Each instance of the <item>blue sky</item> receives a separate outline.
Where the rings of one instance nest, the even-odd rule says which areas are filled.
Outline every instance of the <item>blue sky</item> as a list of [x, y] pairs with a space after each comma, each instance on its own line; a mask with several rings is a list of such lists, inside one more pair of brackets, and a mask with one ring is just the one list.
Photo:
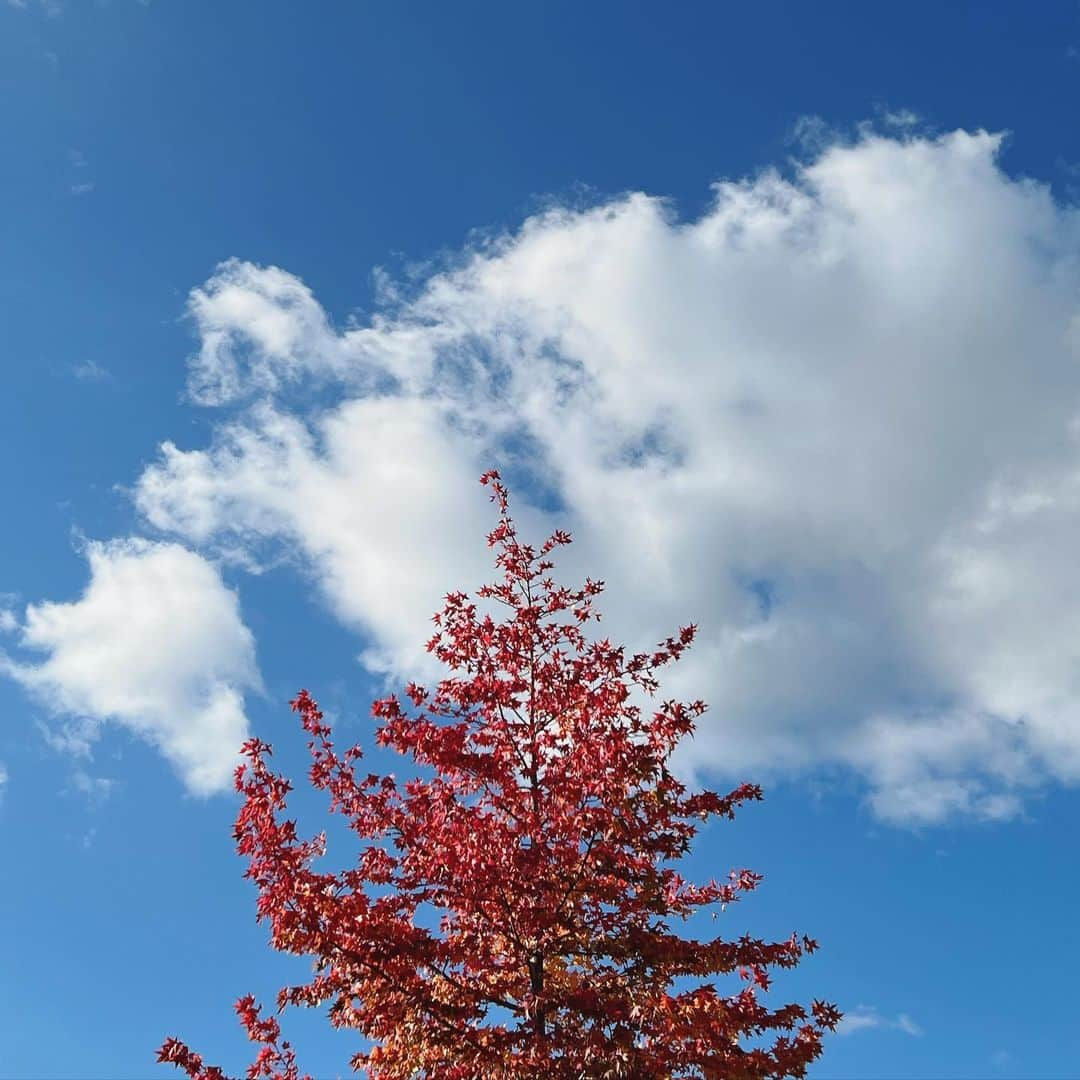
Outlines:
[[[490, 508], [475, 478], [493, 463], [511, 480], [519, 521], [537, 536], [569, 527], [566, 575], [604, 577], [611, 634], [644, 646], [693, 619], [702, 635], [671, 689], [714, 705], [680, 766], [701, 781], [760, 780], [767, 800], [704, 835], [691, 864], [701, 876], [747, 864], [766, 875], [760, 892], [722, 916], [731, 933], [812, 934], [822, 951], [774, 984], [777, 999], [833, 999], [851, 1017], [811, 1074], [819, 1080], [1075, 1076], [1080, 1044], [1074, 1013], [1077, 782], [1080, 778], [1080, 624], [1078, 407], [1080, 403], [1080, 138], [1071, 107], [1080, 88], [1080, 11], [1074, 3], [857, 5], [441, 4], [7, 0], [0, 4], [0, 366], [0, 456], [7, 527], [0, 532], [0, 851], [9, 885], [0, 892], [0, 1078], [136, 1078], [173, 1075], [152, 1053], [172, 1033], [237, 1073], [250, 1059], [230, 1006], [247, 991], [266, 1001], [305, 966], [268, 952], [230, 835], [236, 804], [225, 782], [237, 734], [258, 733], [299, 774], [304, 747], [284, 702], [307, 685], [347, 736], [370, 746], [369, 700], [416, 671], [441, 592], [484, 582]], [[352, 1043], [316, 1015], [291, 1014], [285, 1026], [313, 1076], [344, 1075]], [[304, 821], [321, 827], [318, 801], [298, 798]]]

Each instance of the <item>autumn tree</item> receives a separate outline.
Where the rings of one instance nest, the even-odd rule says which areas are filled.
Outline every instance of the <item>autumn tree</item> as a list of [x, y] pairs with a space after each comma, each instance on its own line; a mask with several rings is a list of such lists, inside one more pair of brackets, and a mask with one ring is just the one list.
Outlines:
[[[378, 743], [410, 757], [420, 768], [408, 782], [359, 771], [360, 748], [336, 751], [323, 713], [305, 690], [292, 703], [310, 737], [311, 779], [362, 841], [358, 863], [338, 874], [312, 867], [325, 850], [325, 836], [304, 840], [284, 814], [291, 782], [270, 770], [271, 747], [255, 738], [245, 745], [235, 784], [244, 797], [234, 833], [258, 892], [258, 918], [269, 922], [273, 948], [314, 958], [312, 981], [280, 991], [277, 1006], [328, 1004], [331, 1024], [357, 1030], [371, 1047], [355, 1055], [352, 1066], [375, 1080], [589, 1080], [603, 1077], [657, 1080], [802, 1076], [841, 1015], [829, 1004], [766, 1006], [771, 967], [792, 967], [817, 945], [805, 936], [770, 943], [752, 938], [698, 940], [680, 934], [676, 925], [702, 909], [729, 904], [759, 883], [759, 874], [738, 869], [725, 880], [691, 885], [672, 866], [687, 852], [702, 820], [732, 817], [741, 803], [762, 798], [759, 787], [746, 783], [728, 794], [692, 793], [668, 769], [672, 752], [707, 706], [667, 701], [649, 715], [631, 702], [633, 686], [653, 697], [657, 671], [692, 645], [696, 627], [686, 626], [651, 652], [628, 656], [608, 640], [589, 642], [582, 630], [604, 583], [588, 580], [576, 591], [554, 583], [550, 554], [572, 538], [558, 530], [536, 551], [518, 539], [499, 474], [483, 476], [501, 513], [490, 542], [502, 580], [477, 590], [499, 622], [459, 592], [449, 594], [427, 647], [451, 670], [432, 692], [412, 683], [405, 690], [411, 710], [394, 695], [373, 704]], [[246, 996], [236, 1006], [251, 1038], [262, 1046], [247, 1076], [298, 1080], [293, 1050]], [[196, 1080], [222, 1080], [223, 1074], [174, 1038], [157, 1052]], [[715, 977], [730, 978], [727, 995], [716, 986]]]

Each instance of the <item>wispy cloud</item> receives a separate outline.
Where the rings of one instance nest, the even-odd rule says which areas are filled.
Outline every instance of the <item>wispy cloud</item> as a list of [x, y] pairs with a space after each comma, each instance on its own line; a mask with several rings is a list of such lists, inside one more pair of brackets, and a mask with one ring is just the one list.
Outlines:
[[902, 108], [895, 110], [884, 109], [881, 114], [881, 122], [889, 127], [903, 129], [913, 129], [918, 127], [921, 121], [919, 115], [911, 110]]
[[15, 9], [22, 10], [36, 9], [51, 17], [59, 17], [63, 11], [63, 6], [60, 0], [6, 0], [8, 6]]
[[105, 381], [111, 378], [111, 374], [108, 370], [90, 358], [72, 366], [71, 370], [75, 377], [83, 381]]
[[[68, 148], [68, 158], [71, 169], [77, 173], [88, 168], [88, 160], [82, 151], [77, 148]], [[94, 181], [87, 179], [78, 179], [68, 185], [71, 194], [77, 196], [91, 193], [95, 188]]]
[[100, 803], [107, 799], [113, 791], [115, 784], [114, 780], [99, 776], [94, 776], [82, 769], [76, 769], [72, 775], [71, 781], [73, 789], [84, 796], [92, 803]]
[[93, 747], [101, 734], [102, 720], [86, 716], [60, 716], [52, 725], [39, 718], [35, 719], [35, 725], [44, 742], [53, 750], [77, 758], [91, 758]]
[[905, 1012], [891, 1018], [884, 1016], [875, 1008], [864, 1005], [860, 1005], [845, 1014], [837, 1030], [837, 1034], [845, 1036], [854, 1034], [860, 1031], [875, 1029], [896, 1030], [913, 1037], [920, 1037], [924, 1032]]

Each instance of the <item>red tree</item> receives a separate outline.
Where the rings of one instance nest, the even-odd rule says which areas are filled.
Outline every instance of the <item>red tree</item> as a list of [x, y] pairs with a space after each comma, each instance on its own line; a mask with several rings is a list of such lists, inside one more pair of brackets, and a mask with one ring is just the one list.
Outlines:
[[[373, 704], [378, 744], [411, 756], [427, 776], [399, 785], [390, 777], [358, 774], [359, 747], [338, 754], [315, 701], [303, 690], [292, 704], [310, 737], [311, 779], [364, 842], [357, 866], [337, 874], [315, 872], [311, 863], [325, 850], [325, 836], [300, 840], [293, 821], [281, 820], [291, 783], [269, 770], [270, 746], [251, 739], [235, 781], [244, 798], [234, 833], [259, 892], [258, 917], [269, 921], [274, 948], [316, 958], [312, 982], [280, 991], [277, 1006], [329, 1004], [331, 1024], [355, 1029], [374, 1045], [351, 1062], [375, 1080], [443, 1080], [751, 1078], [802, 1076], [840, 1015], [832, 1005], [765, 1007], [758, 995], [769, 987], [769, 967], [792, 967], [817, 945], [807, 937], [769, 943], [751, 938], [700, 941], [678, 935], [672, 924], [709, 905], [725, 905], [758, 884], [760, 876], [742, 869], [723, 882], [690, 885], [669, 865], [687, 852], [700, 820], [733, 816], [738, 804], [762, 797], [759, 787], [747, 783], [728, 794], [690, 793], [667, 769], [671, 753], [706, 705], [666, 702], [649, 717], [629, 702], [633, 683], [651, 695], [659, 687], [654, 673], [690, 646], [696, 627], [687, 626], [651, 653], [630, 656], [606, 640], [590, 644], [581, 632], [603, 583], [589, 580], [576, 592], [554, 584], [549, 554], [571, 536], [556, 531], [538, 552], [518, 541], [501, 478], [493, 471], [485, 475], [502, 514], [489, 538], [504, 576], [476, 594], [506, 608], [503, 622], [479, 615], [464, 593], [450, 593], [427, 647], [454, 672], [431, 693], [412, 683], [405, 690], [417, 714], [409, 716], [395, 695]], [[251, 1038], [263, 1046], [247, 1076], [298, 1080], [292, 1051], [248, 996], [236, 1005]], [[223, 1073], [171, 1038], [157, 1053], [196, 1080], [222, 1080]], [[707, 978], [737, 974], [746, 984], [726, 997]]]

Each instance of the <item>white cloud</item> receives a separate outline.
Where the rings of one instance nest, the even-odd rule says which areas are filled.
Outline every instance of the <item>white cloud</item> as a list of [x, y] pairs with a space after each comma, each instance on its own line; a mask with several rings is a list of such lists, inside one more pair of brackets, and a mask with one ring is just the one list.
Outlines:
[[[50, 17], [59, 17], [63, 11], [63, 7], [59, 0], [36, 0], [34, 6]], [[7, 0], [8, 6], [19, 10], [26, 10], [31, 7], [29, 0]]]
[[[50, 712], [66, 720], [64, 728], [49, 740], [64, 750], [86, 753], [102, 722], [115, 722], [160, 749], [192, 793], [204, 795], [226, 788], [248, 729], [242, 693], [260, 687], [252, 636], [241, 619], [236, 598], [209, 561], [177, 544], [128, 539], [87, 545], [91, 581], [78, 601], [32, 604], [26, 609], [19, 643], [28, 651], [46, 654], [39, 662], [17, 661], [0, 653], [0, 668], [30, 691]], [[87, 777], [87, 789], [101, 793], [102, 784]]]
[[246, 423], [225, 427], [213, 451], [184, 453], [165, 443], [161, 469], [148, 470], [139, 483], [139, 500], [153, 524], [205, 544], [228, 519], [230, 530], [253, 552], [266, 536], [285, 538], [312, 573], [329, 606], [348, 625], [368, 635], [371, 643], [363, 658], [372, 670], [392, 672], [414, 668], [432, 614], [461, 575], [478, 586], [487, 579], [489, 562], [482, 538], [490, 525], [467, 438], [447, 429], [440, 408], [422, 400], [355, 399], [321, 419], [314, 434], [298, 419], [266, 406], [255, 410]]
[[91, 359], [88, 359], [72, 366], [72, 374], [81, 381], [96, 382], [106, 381], [111, 377], [111, 373], [106, 369]]
[[72, 785], [74, 790], [83, 795], [92, 803], [102, 802], [110, 796], [115, 785], [115, 781], [108, 778], [91, 775], [82, 769], [76, 769], [72, 775]]
[[884, 126], [895, 129], [917, 129], [922, 121], [918, 114], [909, 109], [902, 108], [895, 110], [885, 109], [881, 110], [881, 121]]
[[[135, 488], [138, 506], [154, 526], [251, 562], [273, 553], [298, 560], [345, 623], [364, 632], [371, 666], [403, 675], [423, 663], [422, 644], [442, 592], [484, 581], [482, 537], [493, 518], [475, 478], [491, 463], [529, 474], [562, 509], [553, 514], [515, 504], [529, 535], [569, 525], [578, 541], [561, 560], [564, 573], [606, 578], [604, 632], [644, 647], [686, 620], [701, 623], [699, 643], [664, 688], [712, 702], [683, 766], [751, 777], [842, 765], [862, 774], [879, 817], [921, 824], [958, 816], [995, 820], [1019, 812], [1024, 794], [1050, 779], [1080, 780], [1080, 455], [1080, 217], [1037, 184], [1008, 177], [998, 166], [999, 136], [959, 131], [939, 138], [879, 137], [864, 130], [854, 143], [827, 145], [789, 180], [775, 173], [716, 185], [713, 205], [695, 222], [679, 222], [665, 201], [636, 193], [583, 212], [555, 209], [463, 256], [406, 296], [384, 287], [382, 309], [367, 325], [336, 329], [306, 285], [285, 270], [231, 260], [190, 297], [200, 341], [188, 389], [197, 402], [233, 406], [209, 448], [181, 449], [169, 442]], [[291, 387], [336, 387], [339, 403], [320, 412], [292, 405]]]
[[49, 725], [39, 718], [35, 719], [35, 725], [47, 745], [58, 752], [78, 758], [91, 758], [94, 745], [100, 737], [102, 724], [100, 720], [93, 717], [81, 716], [61, 716], [57, 724]]
[[315, 366], [335, 370], [342, 351], [336, 334], [308, 288], [292, 275], [272, 267], [257, 271], [234, 260], [223, 264], [217, 275], [190, 295], [189, 307], [201, 330], [201, 349], [191, 362], [189, 389], [193, 399], [204, 404], [220, 404], [251, 391], [275, 391]]
[[860, 1031], [875, 1029], [897, 1030], [914, 1037], [922, 1036], [923, 1030], [907, 1014], [902, 1013], [891, 1019], [881, 1015], [879, 1011], [870, 1006], [860, 1005], [845, 1014], [837, 1029], [837, 1035], [847, 1036]]

